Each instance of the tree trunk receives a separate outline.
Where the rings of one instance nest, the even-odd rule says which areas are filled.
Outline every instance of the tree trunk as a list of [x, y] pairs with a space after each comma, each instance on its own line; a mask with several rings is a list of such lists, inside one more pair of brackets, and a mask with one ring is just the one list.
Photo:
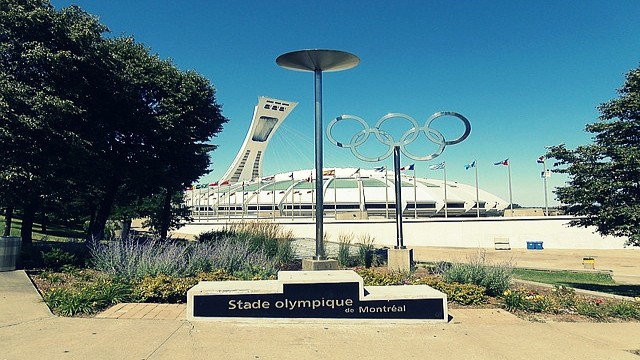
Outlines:
[[23, 248], [27, 248], [31, 247], [33, 242], [32, 237], [32, 233], [34, 221], [35, 213], [35, 206], [32, 204], [27, 204], [23, 210], [23, 214], [21, 230], [22, 246]]
[[13, 208], [10, 204], [6, 209], [5, 214], [5, 225], [4, 229], [3, 236], [10, 236], [13, 214]]
[[111, 184], [98, 204], [96, 214], [90, 230], [89, 241], [98, 241], [104, 239], [105, 225], [111, 213], [119, 185], [115, 182]]
[[161, 216], [160, 229], [160, 237], [163, 241], [167, 238], [168, 232], [170, 226], [171, 212], [171, 201], [173, 194], [170, 190], [166, 189], [165, 194], [163, 201], [162, 208], [160, 216]]
[[109, 199], [105, 199], [98, 207], [95, 219], [93, 228], [91, 232], [91, 240], [96, 241], [102, 240], [104, 237], [106, 223], [110, 215], [114, 201], [113, 197]]
[[43, 209], [41, 216], [41, 230], [43, 234], [47, 232], [47, 218], [46, 214]]
[[126, 218], [119, 222], [121, 223], [120, 224], [121, 232], [120, 236], [121, 240], [125, 240], [129, 238], [131, 226], [131, 222], [132, 222], [131, 218]]

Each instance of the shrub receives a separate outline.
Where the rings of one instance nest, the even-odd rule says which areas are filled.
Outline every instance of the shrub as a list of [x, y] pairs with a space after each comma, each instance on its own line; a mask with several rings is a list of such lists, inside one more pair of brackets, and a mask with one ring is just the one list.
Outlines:
[[351, 242], [353, 238], [353, 234], [349, 233], [350, 234], [339, 234], [338, 239], [338, 247], [337, 260], [340, 266], [345, 267], [351, 267], [357, 265], [356, 260], [352, 257], [351, 252]]
[[130, 279], [152, 275], [163, 274], [177, 276], [183, 275], [183, 271], [186, 267], [187, 257], [187, 247], [178, 243], [169, 241], [165, 242], [154, 240], [145, 240], [129, 238], [118, 241], [111, 241], [95, 244], [91, 250], [93, 264], [95, 268], [109, 274], [121, 276]]
[[71, 253], [62, 250], [58, 248], [54, 248], [47, 251], [42, 251], [41, 254], [42, 261], [45, 268], [55, 271], [57, 271], [66, 266], [66, 267], [75, 265], [77, 260], [75, 255]]
[[633, 319], [640, 320], [640, 303], [636, 302], [624, 301], [620, 301], [609, 304], [608, 309], [608, 313], [610, 316], [619, 318], [627, 320]]
[[576, 305], [576, 312], [581, 315], [590, 317], [595, 319], [602, 320], [606, 319], [608, 315], [608, 309], [606, 308], [604, 300], [600, 299], [589, 299], [585, 301], [579, 301]]
[[486, 299], [486, 291], [484, 287], [472, 284], [448, 283], [444, 282], [439, 276], [426, 276], [413, 279], [411, 283], [415, 285], [427, 285], [446, 294], [448, 300], [463, 305], [476, 305], [485, 303]]
[[380, 286], [397, 285], [408, 284], [410, 281], [410, 274], [402, 272], [391, 272], [381, 271], [370, 268], [356, 268], [355, 271], [363, 278], [364, 286]]
[[526, 298], [526, 293], [521, 290], [515, 289], [517, 290], [513, 290], [507, 289], [503, 294], [502, 301], [503, 299], [503, 305], [507, 311], [526, 311], [528, 308], [528, 302]]
[[295, 260], [295, 252], [291, 244], [293, 237], [292, 231], [283, 229], [279, 224], [268, 222], [258, 222], [243, 222], [235, 223], [221, 230], [207, 232], [200, 234], [197, 238], [198, 241], [210, 244], [225, 243], [232, 241], [249, 244], [248, 248], [251, 252], [262, 253], [268, 258], [272, 260], [277, 267], [285, 267]]
[[484, 287], [473, 284], [445, 283], [443, 281], [440, 286], [434, 287], [446, 294], [449, 301], [452, 301], [462, 305], [477, 305], [485, 302], [485, 295], [486, 291]]
[[[224, 238], [212, 243], [187, 243], [127, 240], [106, 242], [95, 245], [91, 250], [93, 264], [96, 269], [131, 280], [151, 276], [164, 275], [176, 277], [182, 277], [193, 276], [199, 273], [222, 269], [230, 273], [243, 273], [245, 277], [268, 277], [276, 272], [276, 262], [270, 259], [260, 250], [253, 250], [250, 243], [246, 241], [240, 241], [236, 238]], [[293, 255], [287, 255], [287, 251], [293, 253], [284, 246], [276, 251], [281, 253], [283, 257]]]
[[157, 302], [180, 303], [186, 302], [186, 294], [189, 289], [197, 284], [198, 280], [194, 277], [178, 278], [162, 274], [154, 276], [146, 276], [139, 282], [134, 285], [133, 294], [134, 299], [141, 302]]
[[493, 296], [498, 296], [506, 291], [511, 286], [512, 266], [509, 262], [495, 265], [487, 262], [485, 252], [481, 252], [475, 257], [469, 258], [467, 263], [439, 263], [436, 269], [440, 271], [445, 281], [450, 283], [473, 284], [484, 287], [488, 295]]
[[368, 267], [381, 265], [383, 261], [376, 253], [374, 243], [375, 239], [367, 234], [362, 234], [358, 240], [358, 262], [360, 266]]
[[52, 288], [44, 292], [43, 298], [50, 307], [54, 313], [65, 316], [72, 316], [84, 314], [93, 314], [117, 303], [130, 300], [131, 289], [127, 283], [114, 278], [96, 278], [93, 282], [78, 284], [74, 287], [58, 288]]

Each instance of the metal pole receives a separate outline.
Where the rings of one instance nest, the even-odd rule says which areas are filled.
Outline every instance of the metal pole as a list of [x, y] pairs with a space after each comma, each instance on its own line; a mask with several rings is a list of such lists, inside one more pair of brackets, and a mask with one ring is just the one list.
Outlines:
[[220, 210], [220, 206], [222, 205], [220, 201], [220, 186], [216, 181], [216, 203], [215, 201], [216, 207], [216, 221], [219, 221]]
[[543, 174], [544, 191], [545, 211], [545, 215], [549, 217], [548, 202], [547, 179], [546, 159], [543, 159]]
[[315, 107], [315, 160], [316, 182], [316, 241], [316, 260], [324, 260], [323, 249], [323, 201], [322, 186], [321, 175], [323, 167], [323, 143], [322, 104], [322, 70], [314, 69]]
[[479, 196], [478, 177], [478, 167], [476, 161], [477, 160], [474, 160], [475, 176], [476, 197], [476, 201], [477, 217], [480, 217], [480, 210], [479, 206], [480, 206], [479, 200]]
[[389, 204], [388, 191], [388, 170], [386, 166], [385, 169], [385, 182], [384, 180], [385, 186], [385, 219], [388, 219], [389, 217], [389, 207], [388, 209]]
[[276, 193], [275, 195], [276, 189], [276, 181], [274, 176], [272, 187], [273, 202], [272, 205], [272, 219], [275, 220], [276, 216]]
[[337, 170], [334, 170], [333, 189], [334, 187], [334, 219], [337, 219], [337, 177]]
[[512, 188], [511, 175], [510, 166], [511, 162], [509, 160], [507, 164], [508, 170], [508, 175], [509, 193], [509, 197], [511, 214], [513, 217], [513, 207], [512, 192]]
[[417, 219], [417, 191], [416, 174], [415, 165], [412, 166], [414, 166], [413, 171], [414, 198], [414, 219]]
[[403, 243], [403, 235], [402, 210], [401, 187], [400, 164], [400, 146], [394, 146], [394, 167], [395, 177], [396, 217], [397, 239], [397, 245], [393, 248], [398, 249], [404, 249], [406, 248]]
[[447, 183], [446, 168], [446, 164], [445, 162], [443, 169], [444, 189], [444, 194], [445, 208], [444, 206], [445, 212], [445, 218], [448, 218], [448, 209], [447, 190]]

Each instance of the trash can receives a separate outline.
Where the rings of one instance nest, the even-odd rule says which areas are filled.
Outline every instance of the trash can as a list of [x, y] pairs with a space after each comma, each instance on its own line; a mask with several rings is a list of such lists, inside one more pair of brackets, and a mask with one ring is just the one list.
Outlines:
[[530, 250], [543, 250], [543, 242], [541, 241], [528, 241], [526, 242], [527, 246], [527, 249]]
[[0, 237], [0, 271], [11, 271], [16, 269], [16, 265], [18, 258], [20, 254], [21, 244], [21, 238], [16, 236], [9, 236], [7, 237]]
[[595, 258], [593, 257], [583, 257], [583, 265], [584, 269], [595, 269]]

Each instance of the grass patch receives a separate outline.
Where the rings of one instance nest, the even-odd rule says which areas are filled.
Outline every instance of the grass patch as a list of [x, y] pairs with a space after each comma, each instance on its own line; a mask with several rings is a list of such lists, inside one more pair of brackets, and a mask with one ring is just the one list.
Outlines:
[[588, 272], [566, 271], [541, 270], [525, 269], [514, 269], [513, 274], [514, 278], [560, 286], [560, 285], [575, 288], [612, 294], [631, 297], [636, 297], [640, 296], [640, 285], [634, 285], [616, 284], [609, 272]]
[[561, 285], [570, 286], [570, 284], [610, 285], [616, 284], [610, 273], [604, 272], [586, 272], [564, 271], [541, 270], [525, 269], [513, 269], [513, 276], [519, 279], [544, 283], [555, 285]]
[[[80, 227], [70, 227], [67, 225], [61, 225], [52, 223], [46, 225], [46, 231], [42, 231], [42, 226], [39, 222], [34, 222], [32, 233], [33, 241], [53, 241], [57, 242], [74, 241], [78, 239], [85, 239], [85, 231]], [[20, 236], [22, 220], [14, 215], [12, 221], [10, 235], [13, 236]], [[5, 217], [0, 214], [0, 234], [4, 232], [5, 224]]]

